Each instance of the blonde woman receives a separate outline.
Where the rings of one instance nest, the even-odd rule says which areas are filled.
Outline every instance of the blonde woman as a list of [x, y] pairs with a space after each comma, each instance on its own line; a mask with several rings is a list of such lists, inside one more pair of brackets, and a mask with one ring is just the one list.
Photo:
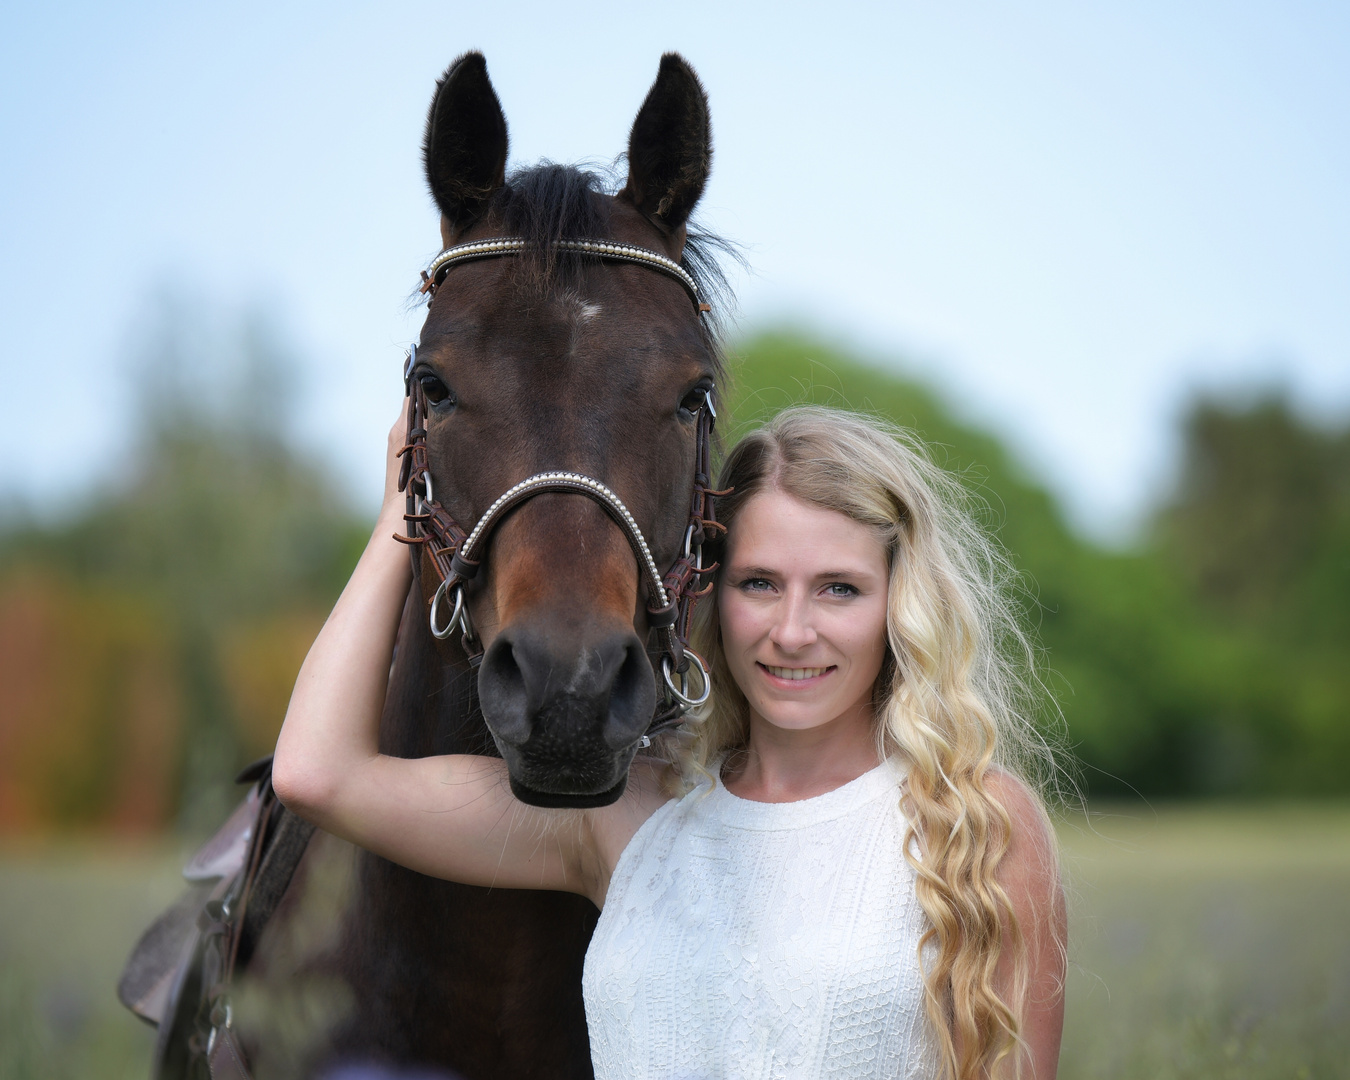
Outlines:
[[[393, 632], [408, 584], [406, 556], [392, 544], [371, 545], [304, 667], [278, 745], [273, 784], [286, 804], [327, 829], [421, 872], [473, 884], [574, 891], [590, 897], [603, 911], [585, 961], [584, 990], [595, 1072], [599, 1078], [712, 1077], [1055, 1077], [1062, 1021], [1065, 924], [1053, 837], [1034, 783], [1050, 763], [1026, 713], [1030, 651], [1006, 597], [1007, 573], [996, 548], [964, 512], [960, 487], [899, 432], [857, 415], [822, 409], [788, 409], [730, 452], [720, 483], [735, 490], [718, 505], [728, 533], [700, 642], [713, 671], [713, 702], [703, 719], [635, 763], [626, 792], [614, 806], [584, 811], [547, 811], [514, 802], [498, 760], [459, 756], [405, 761], [377, 754], [375, 739]], [[390, 481], [384, 514], [397, 522], [403, 503]]]

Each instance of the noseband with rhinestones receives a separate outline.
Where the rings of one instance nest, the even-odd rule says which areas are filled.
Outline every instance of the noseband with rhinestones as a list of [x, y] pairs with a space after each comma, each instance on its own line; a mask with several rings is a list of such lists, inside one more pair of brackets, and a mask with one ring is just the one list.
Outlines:
[[[711, 489], [711, 437], [716, 417], [710, 387], [696, 415], [695, 474], [682, 552], [663, 577], [638, 524], [617, 494], [599, 480], [575, 472], [545, 471], [518, 482], [496, 499], [469, 532], [464, 530], [435, 499], [426, 444], [428, 406], [422, 384], [414, 378], [416, 347], [412, 346], [405, 367], [405, 389], [410, 401], [398, 490], [406, 491], [408, 536], [396, 538], [423, 549], [440, 580], [430, 602], [428, 618], [432, 634], [441, 641], [460, 628], [464, 652], [474, 666], [482, 661], [483, 647], [474, 632], [464, 589], [481, 568], [491, 533], [512, 508], [545, 491], [578, 494], [596, 501], [620, 528], [634, 554], [645, 589], [647, 624], [661, 645], [660, 667], [664, 689], [647, 736], [677, 724], [686, 712], [707, 702], [712, 687], [705, 662], [687, 644], [695, 602], [712, 589], [701, 580], [717, 568], [702, 563], [702, 546], [709, 532], [725, 530], [715, 519], [714, 498], [727, 493]], [[695, 280], [676, 262], [648, 249], [599, 240], [562, 240], [553, 248], [648, 267], [679, 281], [701, 314], [710, 308], [700, 301]], [[422, 292], [435, 294], [449, 268], [466, 261], [520, 254], [526, 247], [524, 240], [504, 237], [462, 245], [441, 253], [423, 274]], [[696, 694], [690, 693], [689, 672], [696, 667], [700, 684]]]

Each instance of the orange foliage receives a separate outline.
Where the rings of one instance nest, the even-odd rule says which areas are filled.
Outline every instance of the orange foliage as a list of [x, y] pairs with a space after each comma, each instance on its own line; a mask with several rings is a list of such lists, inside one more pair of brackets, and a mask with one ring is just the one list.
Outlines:
[[324, 613], [311, 610], [285, 612], [230, 629], [225, 635], [221, 651], [221, 668], [241, 747], [250, 759], [272, 752], [299, 669], [325, 619]]
[[172, 639], [153, 604], [137, 596], [108, 587], [81, 587], [51, 571], [17, 567], [0, 579], [0, 832], [97, 825], [126, 833], [161, 828], [172, 814], [179, 760], [182, 704]]

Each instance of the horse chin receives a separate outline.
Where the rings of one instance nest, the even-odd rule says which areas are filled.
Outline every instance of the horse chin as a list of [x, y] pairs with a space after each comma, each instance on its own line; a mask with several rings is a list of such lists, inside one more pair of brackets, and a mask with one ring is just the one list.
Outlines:
[[625, 791], [628, 777], [626, 771], [614, 786], [604, 791], [592, 794], [567, 794], [541, 791], [530, 788], [519, 782], [514, 776], [510, 776], [510, 787], [515, 798], [528, 805], [544, 808], [560, 808], [583, 809], [608, 806], [616, 802]]
[[611, 805], [624, 794], [636, 745], [616, 751], [600, 746], [588, 747], [592, 753], [562, 754], [557, 744], [549, 740], [530, 740], [544, 745], [514, 745], [503, 739], [488, 728], [506, 765], [512, 792], [519, 801], [529, 805], [547, 808], [591, 808]]

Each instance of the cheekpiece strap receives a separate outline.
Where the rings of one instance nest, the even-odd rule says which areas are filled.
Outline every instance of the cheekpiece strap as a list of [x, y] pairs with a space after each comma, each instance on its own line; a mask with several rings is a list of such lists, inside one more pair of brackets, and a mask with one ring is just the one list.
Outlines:
[[[654, 251], [633, 245], [590, 239], [567, 239], [554, 242], [551, 246], [557, 250], [577, 252], [611, 260], [646, 266], [663, 273], [679, 282], [688, 294], [700, 314], [710, 310], [710, 305], [700, 301], [697, 285], [691, 275], [676, 262]], [[422, 274], [421, 292], [434, 294], [446, 272], [454, 265], [479, 259], [519, 254], [527, 247], [526, 241], [518, 238], [493, 238], [452, 247], [441, 253]]]

